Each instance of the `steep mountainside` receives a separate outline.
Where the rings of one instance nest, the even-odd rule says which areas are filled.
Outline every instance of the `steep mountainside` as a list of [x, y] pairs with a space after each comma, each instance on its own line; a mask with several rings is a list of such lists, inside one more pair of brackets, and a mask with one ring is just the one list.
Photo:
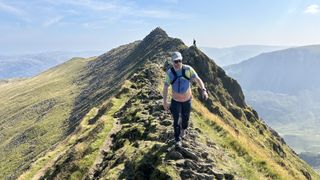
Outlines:
[[[61, 118], [60, 122], [64, 122], [63, 134], [59, 131], [53, 132], [61, 139], [51, 143], [55, 146], [42, 148], [42, 153], [20, 151], [21, 156], [32, 153], [36, 154], [28, 161], [24, 159], [19, 161], [26, 166], [18, 169], [8, 161], [0, 166], [7, 171], [2, 171], [1, 177], [19, 177], [19, 179], [114, 179], [120, 178], [137, 179], [224, 179], [315, 179], [320, 177], [288, 147], [278, 134], [262, 122], [255, 111], [246, 105], [241, 88], [237, 82], [231, 78], [209, 58], [195, 47], [186, 47], [181, 40], [169, 37], [162, 29], [157, 28], [142, 40], [115, 49], [95, 59], [87, 60], [81, 68], [80, 74], [71, 76], [79, 91], [74, 97], [70, 97], [74, 103], [69, 108], [68, 119]], [[165, 71], [170, 65], [170, 53], [177, 50], [183, 53], [185, 63], [191, 65], [198, 73], [205, 83], [210, 96], [208, 100], [204, 100], [200, 97], [197, 86], [193, 86], [193, 108], [190, 127], [183, 142], [183, 148], [174, 148], [172, 122], [169, 112], [163, 112], [161, 91]], [[23, 135], [23, 142], [15, 142], [16, 146], [29, 146], [28, 142], [36, 142], [35, 139], [46, 136], [49, 132], [53, 131], [51, 127], [45, 126], [42, 133], [35, 137]], [[5, 144], [4, 147], [14, 149]], [[34, 147], [41, 146], [39, 142]], [[33, 120], [34, 126], [38, 123]], [[39, 117], [40, 122], [44, 121]]]
[[293, 48], [267, 53], [265, 53], [249, 59], [238, 64], [232, 65], [225, 68], [229, 75], [237, 79], [245, 89], [252, 90], [262, 90], [287, 94], [296, 94], [307, 88], [312, 89], [320, 88], [320, 79], [318, 78], [320, 75], [319, 69], [320, 65], [320, 45], [314, 45], [312, 46], [308, 46]]
[[[97, 62], [97, 58], [85, 59], [77, 59], [73, 59], [61, 65], [55, 67], [39, 75], [29, 79], [18, 81], [13, 81], [0, 85], [0, 101], [1, 105], [0, 110], [0, 177], [4, 175], [9, 174], [16, 176], [22, 169], [26, 169], [35, 158], [43, 153], [55, 144], [63, 139], [77, 126], [79, 121], [89, 108], [89, 103], [95, 103], [91, 97], [100, 91], [94, 91], [91, 83], [95, 78], [91, 75], [95, 71], [89, 71], [92, 66]], [[103, 69], [108, 72], [111, 77], [115, 77], [119, 74], [111, 69], [120, 61], [131, 52], [131, 51], [138, 43], [133, 43], [115, 49], [102, 56], [107, 57], [112, 57], [112, 53], [118, 52], [122, 54], [122, 58], [117, 58], [109, 61], [110, 66]], [[112, 78], [103, 78], [101, 81], [110, 81]], [[104, 90], [112, 89], [111, 84], [110, 87], [106, 86]]]
[[242, 86], [246, 95], [248, 103], [255, 108], [263, 119], [283, 136], [288, 144], [297, 152], [313, 152], [317, 153], [320, 149], [319, 145], [320, 141], [319, 135], [320, 119], [320, 81], [318, 77], [320, 76], [319, 70], [320, 66], [320, 45], [313, 45], [288, 49], [264, 54], [260, 55], [238, 64], [229, 66], [225, 68], [228, 74], [238, 80]]

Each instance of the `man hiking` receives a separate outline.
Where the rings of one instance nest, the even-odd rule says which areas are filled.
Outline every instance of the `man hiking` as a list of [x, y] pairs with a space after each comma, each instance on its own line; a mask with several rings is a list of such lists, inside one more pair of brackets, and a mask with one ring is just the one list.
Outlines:
[[[172, 98], [170, 107], [170, 111], [173, 117], [174, 121], [173, 125], [174, 127], [174, 135], [177, 148], [182, 146], [181, 139], [184, 134], [184, 130], [187, 130], [188, 124], [191, 108], [191, 104], [192, 94], [190, 84], [191, 81], [195, 81], [201, 88], [203, 98], [207, 100], [208, 96], [203, 81], [200, 79], [195, 71], [191, 66], [182, 64], [182, 60], [183, 58], [180, 52], [174, 52], [172, 55], [173, 66], [167, 71], [164, 84], [163, 91], [163, 106], [165, 110], [169, 110], [169, 106], [167, 101], [168, 87], [172, 84]], [[181, 118], [181, 123], [180, 125], [179, 118]]]

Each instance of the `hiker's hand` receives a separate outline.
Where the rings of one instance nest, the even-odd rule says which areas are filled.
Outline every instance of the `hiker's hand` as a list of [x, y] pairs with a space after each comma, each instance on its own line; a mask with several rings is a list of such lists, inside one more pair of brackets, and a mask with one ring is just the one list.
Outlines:
[[203, 90], [202, 92], [202, 96], [206, 101], [208, 99], [208, 95], [206, 90]]
[[164, 110], [167, 111], [169, 110], [169, 107], [168, 102], [164, 101], [163, 104]]

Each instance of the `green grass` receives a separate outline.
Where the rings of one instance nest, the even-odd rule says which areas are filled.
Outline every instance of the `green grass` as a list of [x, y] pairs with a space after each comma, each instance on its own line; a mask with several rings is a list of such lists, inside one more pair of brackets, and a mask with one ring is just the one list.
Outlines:
[[[105, 104], [108, 103], [112, 104], [111, 108], [104, 113], [95, 124], [91, 125], [88, 124], [89, 120], [96, 116], [98, 112], [99, 108], [97, 107], [92, 108], [86, 115], [81, 122], [79, 127], [79, 131], [69, 137], [64, 141], [59, 144], [55, 149], [49, 152], [44, 156], [37, 160], [28, 171], [23, 174], [19, 179], [32, 179], [36, 174], [38, 172], [49, 163], [51, 162], [55, 163], [55, 158], [59, 155], [67, 156], [69, 152], [67, 151], [72, 148], [76, 151], [71, 152], [77, 155], [82, 156], [78, 161], [73, 162], [76, 170], [77, 171], [71, 172], [70, 179], [78, 179], [84, 175], [93, 164], [99, 154], [100, 149], [103, 145], [106, 138], [108, 134], [112, 128], [115, 120], [113, 115], [116, 111], [120, 109], [129, 98], [131, 91], [126, 94], [122, 94], [119, 98], [113, 98], [105, 102]], [[78, 140], [82, 138], [86, 138], [87, 140], [78, 144]], [[102, 129], [96, 128], [99, 126], [103, 127]], [[94, 137], [90, 137], [93, 133], [94, 133]], [[127, 86], [126, 82], [123, 87]], [[93, 132], [97, 130], [99, 130], [99, 132]]]
[[87, 154], [80, 160], [78, 165], [81, 170], [83, 170], [83, 172], [94, 163], [95, 160], [100, 151], [99, 151], [105, 141], [106, 138], [113, 126], [113, 124], [116, 120], [113, 116], [116, 111], [120, 109], [129, 98], [129, 97], [126, 93], [119, 98], [120, 99], [116, 98], [111, 99], [111, 102], [113, 105], [109, 111], [101, 118], [104, 124], [104, 128], [97, 134], [94, 141], [89, 145], [90, 153]]
[[[226, 155], [231, 158], [227, 163], [222, 159], [218, 164], [219, 167], [230, 171], [236, 171], [242, 177], [250, 179], [260, 179], [263, 177], [266, 179], [292, 179], [299, 178], [301, 179], [306, 178], [299, 172], [299, 168], [303, 169], [307, 168], [309, 172], [313, 172], [305, 163], [299, 162], [299, 158], [293, 155], [287, 146], [282, 146], [287, 155], [285, 159], [281, 159], [284, 161], [288, 164], [293, 164], [294, 166], [287, 169], [280, 166], [277, 162], [281, 160], [272, 150], [272, 148], [265, 144], [265, 139], [268, 137], [272, 137], [270, 132], [265, 131], [264, 135], [259, 134], [258, 130], [249, 126], [249, 129], [242, 121], [230, 119], [232, 123], [227, 124], [217, 116], [213, 115], [198, 102], [195, 99], [192, 104], [197, 107], [192, 114], [192, 118], [195, 126], [202, 130], [203, 133], [198, 140], [205, 143], [207, 139], [211, 139], [222, 149]], [[234, 127], [238, 129], [238, 134], [235, 132]], [[258, 145], [259, 140], [264, 147]], [[318, 177], [317, 175], [311, 173], [311, 176]]]
[[0, 153], [0, 179], [10, 176], [14, 177], [27, 167], [30, 163], [39, 153], [43, 153], [55, 143], [62, 140], [65, 130], [65, 121], [69, 116], [73, 107], [74, 100], [81, 88], [73, 84], [73, 80], [77, 77], [90, 59], [85, 59], [80, 58], [73, 59], [63, 64], [49, 70], [35, 77], [19, 81], [15, 81], [0, 85], [0, 104], [5, 104], [5, 106], [0, 106]]

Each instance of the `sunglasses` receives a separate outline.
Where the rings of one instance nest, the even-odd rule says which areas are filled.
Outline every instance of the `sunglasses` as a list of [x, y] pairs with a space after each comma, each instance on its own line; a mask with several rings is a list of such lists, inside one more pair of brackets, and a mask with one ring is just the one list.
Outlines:
[[181, 60], [175, 60], [174, 62], [175, 64], [180, 63], [183, 61]]

